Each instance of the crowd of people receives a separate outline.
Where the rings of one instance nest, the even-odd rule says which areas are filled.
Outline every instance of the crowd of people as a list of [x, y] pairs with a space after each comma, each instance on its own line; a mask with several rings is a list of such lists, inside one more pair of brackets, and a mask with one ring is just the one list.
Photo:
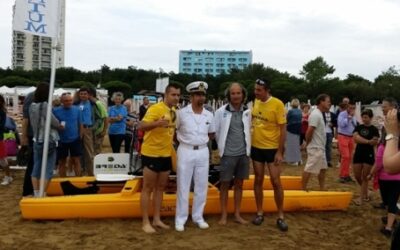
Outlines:
[[[360, 124], [355, 117], [355, 104], [344, 97], [337, 112], [330, 112], [331, 102], [329, 95], [321, 94], [316, 98], [314, 110], [307, 104], [301, 104], [298, 99], [291, 100], [291, 110], [286, 111], [282, 101], [271, 95], [271, 83], [264, 79], [257, 79], [254, 88], [255, 99], [250, 107], [246, 106], [247, 90], [239, 83], [231, 83], [225, 91], [227, 103], [214, 112], [205, 109], [207, 83], [200, 81], [191, 83], [185, 88], [190, 95], [190, 104], [185, 107], [179, 107], [181, 91], [180, 86], [171, 83], [166, 88], [163, 101], [151, 106], [145, 97], [138, 116], [129, 112], [131, 103], [121, 92], [114, 92], [110, 100], [115, 104], [107, 109], [96, 97], [96, 89], [81, 87], [75, 96], [67, 92], [62, 94], [59, 106], [53, 103], [45, 179], [45, 187], [49, 183], [57, 164], [59, 176], [64, 177], [71, 171], [77, 176], [93, 174], [93, 157], [102, 152], [103, 139], [108, 132], [112, 153], [119, 153], [124, 141], [126, 152], [131, 152], [133, 137], [143, 135], [140, 151], [143, 169], [143, 186], [141, 194], [141, 206], [143, 218], [143, 230], [148, 233], [155, 233], [157, 227], [170, 228], [161, 221], [160, 212], [164, 191], [168, 182], [170, 171], [174, 170], [177, 175], [177, 196], [175, 226], [176, 231], [183, 232], [189, 215], [189, 193], [193, 185], [194, 198], [191, 213], [192, 219], [202, 230], [209, 227], [203, 216], [204, 207], [206, 203], [209, 167], [209, 141], [215, 141], [221, 158], [220, 169], [220, 192], [221, 214], [219, 225], [227, 224], [227, 196], [232, 180], [234, 184], [234, 221], [244, 224], [248, 223], [240, 214], [243, 180], [248, 179], [251, 164], [255, 175], [254, 192], [257, 211], [252, 221], [253, 225], [260, 225], [264, 222], [263, 201], [263, 182], [266, 169], [269, 173], [278, 212], [276, 224], [281, 231], [289, 230], [283, 214], [284, 193], [280, 179], [283, 161], [298, 166], [303, 164], [301, 151], [306, 150], [307, 157], [302, 177], [303, 189], [308, 190], [308, 183], [312, 174], [317, 175], [320, 189], [325, 191], [325, 174], [328, 167], [333, 167], [332, 156], [332, 140], [336, 137], [339, 154], [339, 183], [354, 183], [350, 175], [352, 165], [353, 175], [360, 188], [359, 197], [353, 201], [357, 205], [370, 201], [369, 182], [374, 177], [374, 186], [379, 187], [383, 203], [378, 206], [387, 209], [387, 216], [382, 218], [384, 225], [380, 232], [389, 237], [394, 230], [395, 217], [398, 212], [397, 202], [400, 195], [400, 174], [396, 163], [399, 135], [397, 124], [396, 101], [390, 98], [383, 100], [382, 109], [384, 115], [392, 118], [392, 123], [386, 123], [380, 131], [371, 122], [374, 115], [371, 109], [362, 110]], [[24, 100], [21, 145], [32, 148], [31, 158], [28, 162], [22, 195], [38, 197], [44, 142], [46, 113], [49, 90], [48, 84], [40, 83], [34, 92], [28, 95]], [[3, 138], [8, 129], [6, 125], [7, 117], [4, 99], [0, 95], [0, 166], [6, 170], [2, 185], [8, 185], [12, 180], [6, 159], [7, 153]], [[149, 220], [149, 212], [152, 203], [153, 221]]]

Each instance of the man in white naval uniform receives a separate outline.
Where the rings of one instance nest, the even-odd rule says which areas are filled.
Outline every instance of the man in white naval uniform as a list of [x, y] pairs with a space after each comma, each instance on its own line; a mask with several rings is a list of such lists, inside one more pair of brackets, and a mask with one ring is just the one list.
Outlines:
[[209, 138], [214, 136], [215, 131], [213, 118], [213, 114], [204, 108], [205, 96], [208, 87], [207, 83], [200, 81], [189, 83], [186, 89], [190, 95], [191, 103], [179, 111], [177, 121], [177, 138], [179, 142], [179, 146], [177, 152], [177, 201], [176, 206], [175, 229], [180, 232], [184, 231], [184, 226], [187, 220], [189, 212], [189, 194], [193, 177], [194, 180], [194, 191], [192, 209], [192, 220], [202, 229], [210, 228], [203, 218], [204, 207], [206, 202], [208, 186], [209, 162], [209, 149], [207, 145]]

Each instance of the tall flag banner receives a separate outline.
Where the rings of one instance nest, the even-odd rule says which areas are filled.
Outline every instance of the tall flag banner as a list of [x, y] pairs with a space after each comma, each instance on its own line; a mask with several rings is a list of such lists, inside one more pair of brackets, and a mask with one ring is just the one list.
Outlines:
[[28, 33], [35, 35], [41, 36], [52, 37], [54, 38], [58, 36], [58, 27], [59, 23], [58, 16], [58, 10], [59, 0], [16, 0], [13, 22], [13, 30]]

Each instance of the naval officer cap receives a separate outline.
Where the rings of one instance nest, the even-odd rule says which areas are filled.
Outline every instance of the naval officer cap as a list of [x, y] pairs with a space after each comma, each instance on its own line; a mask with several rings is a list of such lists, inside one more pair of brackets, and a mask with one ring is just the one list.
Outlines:
[[205, 94], [208, 87], [208, 84], [206, 82], [202, 81], [196, 81], [187, 85], [186, 89], [188, 93], [192, 93], [201, 92]]

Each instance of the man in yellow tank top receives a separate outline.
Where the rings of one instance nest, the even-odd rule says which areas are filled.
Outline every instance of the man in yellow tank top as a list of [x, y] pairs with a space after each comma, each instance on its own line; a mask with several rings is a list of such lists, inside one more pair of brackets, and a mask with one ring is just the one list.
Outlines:
[[286, 133], [286, 115], [284, 105], [282, 101], [277, 98], [271, 96], [270, 81], [257, 79], [255, 86], [255, 99], [252, 111], [252, 139], [251, 156], [253, 163], [255, 178], [254, 188], [257, 210], [257, 214], [253, 221], [254, 225], [261, 225], [264, 219], [263, 212], [263, 192], [264, 170], [267, 166], [271, 179], [271, 183], [274, 189], [275, 202], [278, 210], [279, 217], [277, 220], [277, 226], [282, 231], [288, 231], [288, 225], [284, 222], [283, 206], [284, 194], [280, 179], [282, 169], [280, 165], [283, 158]]
[[[141, 195], [141, 206], [143, 223], [142, 228], [146, 233], [156, 233], [155, 227], [167, 229], [170, 227], [163, 223], [160, 218], [160, 212], [164, 190], [168, 182], [169, 174], [172, 167], [172, 161], [171, 157], [172, 149], [172, 142], [175, 131], [176, 123], [176, 115], [174, 107], [178, 104], [180, 96], [180, 89], [179, 85], [169, 84], [166, 88], [165, 94], [163, 102], [158, 103], [150, 107], [147, 111], [138, 128], [145, 131], [144, 139], [141, 150], [143, 170], [143, 185]], [[149, 214], [150, 198], [153, 191], [153, 223], [150, 225]]]

